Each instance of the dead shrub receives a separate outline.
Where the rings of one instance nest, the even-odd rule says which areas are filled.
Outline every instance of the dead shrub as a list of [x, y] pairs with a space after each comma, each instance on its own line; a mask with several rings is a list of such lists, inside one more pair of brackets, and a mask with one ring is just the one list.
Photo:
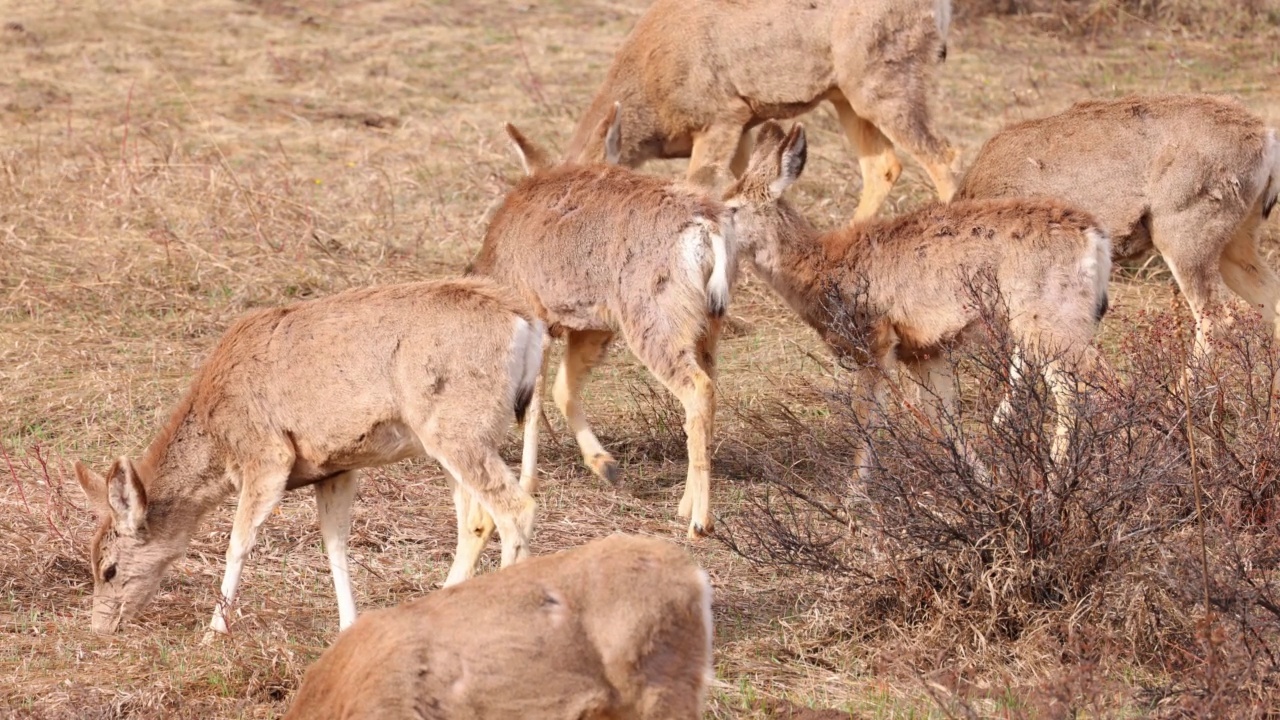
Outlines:
[[[722, 524], [724, 542], [754, 563], [812, 573], [830, 592], [832, 620], [812, 647], [859, 646], [866, 661], [945, 676], [961, 707], [973, 692], [991, 693], [985, 668], [1026, 667], [1022, 680], [1027, 704], [1056, 716], [1092, 705], [1141, 704], [1148, 711], [1167, 715], [1260, 716], [1280, 702], [1280, 500], [1280, 441], [1273, 388], [1280, 370], [1274, 345], [1257, 317], [1241, 318], [1215, 340], [1213, 357], [1203, 363], [1190, 356], [1191, 323], [1170, 312], [1138, 312], [1106, 320], [1126, 328], [1118, 347], [1106, 349], [1115, 371], [1082, 378], [1068, 457], [1060, 467], [1049, 459], [1056, 408], [1039, 374], [1042, 364], [1027, 356], [1022, 380], [1010, 386], [1012, 344], [997, 304], [987, 302], [981, 336], [947, 358], [965, 390], [954, 414], [930, 421], [913, 382], [899, 379], [869, 418], [849, 410], [857, 391], [837, 374], [833, 388], [791, 384], [781, 401], [736, 412], [758, 443], [721, 449], [717, 466], [763, 483], [747, 509]], [[871, 470], [860, 479], [850, 459], [861, 441], [872, 447]], [[1118, 673], [1144, 677], [1118, 700], [1106, 678]], [[999, 425], [990, 421], [1007, 393], [1013, 409]], [[824, 417], [811, 412], [815, 402], [829, 411]]]

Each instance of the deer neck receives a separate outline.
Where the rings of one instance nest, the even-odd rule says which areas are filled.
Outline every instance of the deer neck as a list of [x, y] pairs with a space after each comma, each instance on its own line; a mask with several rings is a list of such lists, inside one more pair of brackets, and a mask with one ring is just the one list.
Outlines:
[[828, 341], [835, 329], [831, 303], [839, 300], [832, 292], [839, 287], [839, 279], [844, 273], [849, 249], [832, 243], [834, 233], [822, 234], [794, 212], [783, 224], [773, 245], [771, 262], [763, 264], [757, 261], [756, 269], [779, 295], [800, 315], [802, 319]]
[[233, 488], [226, 475], [225, 463], [216, 445], [192, 412], [191, 399], [186, 398], [135, 466], [147, 493], [148, 523], [156, 535], [186, 542], [202, 518], [232, 492]]

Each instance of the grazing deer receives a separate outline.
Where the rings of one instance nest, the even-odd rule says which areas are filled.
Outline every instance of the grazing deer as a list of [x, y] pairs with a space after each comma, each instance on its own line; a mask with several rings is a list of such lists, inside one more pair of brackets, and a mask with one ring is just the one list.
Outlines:
[[[726, 194], [725, 203], [734, 209], [740, 252], [750, 259], [756, 272], [818, 332], [837, 355], [850, 358], [860, 367], [855, 376], [858, 387], [878, 397], [884, 376], [904, 366], [947, 405], [954, 404], [955, 385], [944, 351], [976, 330], [981, 312], [971, 292], [973, 278], [989, 274], [1008, 310], [1011, 333], [1020, 350], [1045, 358], [1045, 379], [1057, 402], [1059, 420], [1053, 447], [1054, 459], [1062, 460], [1073, 415], [1065, 364], [1092, 366], [1100, 361], [1090, 343], [1106, 306], [1110, 253], [1108, 235], [1086, 214], [1052, 201], [975, 201], [934, 206], [888, 220], [864, 222], [824, 234], [817, 231], [781, 197], [800, 174], [806, 161], [805, 135], [799, 124], [786, 137], [776, 123], [765, 123], [749, 169]], [[865, 469], [865, 447], [859, 466]]]
[[945, 43], [951, 17], [951, 0], [812, 0], [801, 4], [787, 0], [749, 0], [732, 4], [721, 0], [656, 0], [627, 37], [567, 147], [566, 161], [595, 161], [604, 155], [596, 129], [615, 103], [622, 103], [626, 130], [619, 145], [619, 162], [636, 168], [649, 159], [689, 157], [688, 179], [719, 190], [744, 169], [751, 152], [750, 130], [768, 119], [789, 119], [809, 111], [825, 100], [831, 102], [859, 160], [864, 187], [854, 220], [875, 216], [902, 171], [893, 146], [902, 147], [924, 166], [942, 200], [948, 201], [956, 188], [951, 168], [957, 154], [931, 127], [927, 100], [934, 67], [945, 55]]
[[569, 550], [537, 558], [397, 606], [367, 613], [309, 668], [285, 719], [332, 720], [392, 720], [415, 718], [524, 718], [528, 720], [630, 718], [659, 720], [700, 718], [707, 684], [713, 679], [711, 589], [706, 573], [678, 546], [653, 538], [616, 535]]
[[[587, 466], [600, 477], [616, 483], [618, 464], [602, 446], [587, 423], [579, 398], [586, 377], [616, 334], [621, 333], [636, 356], [683, 403], [689, 467], [678, 514], [690, 520], [690, 538], [713, 531], [710, 507], [710, 444], [715, 412], [715, 351], [736, 270], [732, 224], [724, 206], [694, 189], [609, 164], [550, 164], [545, 153], [508, 124], [507, 128], [529, 175], [509, 193], [488, 227], [482, 247], [468, 271], [491, 277], [515, 289], [557, 337], [565, 337], [567, 344], [552, 393], [576, 438]], [[537, 482], [530, 467], [536, 458], [537, 422], [525, 424], [525, 456], [520, 484], [531, 492]], [[617, 128], [616, 106], [596, 130], [602, 139]], [[541, 384], [530, 402], [534, 418], [540, 410]]]
[[472, 574], [490, 528], [472, 528], [466, 509], [472, 495], [494, 516], [502, 539], [503, 566], [527, 556], [535, 503], [518, 485], [497, 450], [513, 419], [522, 419], [540, 369], [544, 326], [507, 290], [478, 278], [374, 287], [246, 315], [227, 331], [197, 374], [190, 389], [140, 460], [120, 457], [103, 478], [76, 463], [78, 480], [101, 522], [90, 549], [94, 588], [92, 627], [98, 632], [113, 632], [122, 620], [135, 616], [155, 594], [169, 565], [182, 556], [202, 517], [234, 491], [239, 495], [213, 631], [225, 632], [244, 562], [259, 527], [288, 490], [313, 485], [320, 529], [332, 572], [342, 628], [354, 622], [356, 610], [348, 572], [346, 549], [357, 470], [428, 454], [438, 460], [453, 483], [459, 526], [458, 549], [446, 584], [458, 583]]
[[1280, 192], [1280, 147], [1277, 132], [1232, 99], [1202, 95], [1152, 95], [1080, 102], [1060, 114], [1012, 125], [989, 139], [960, 184], [958, 198], [1050, 196], [1091, 212], [1115, 240], [1112, 257], [1122, 260], [1156, 250], [1168, 265], [1197, 322], [1196, 352], [1202, 354], [1208, 350], [1206, 309], [1222, 300], [1222, 281], [1247, 302], [1260, 309], [1280, 339], [1280, 280], [1258, 254], [1259, 225], [1268, 217]]

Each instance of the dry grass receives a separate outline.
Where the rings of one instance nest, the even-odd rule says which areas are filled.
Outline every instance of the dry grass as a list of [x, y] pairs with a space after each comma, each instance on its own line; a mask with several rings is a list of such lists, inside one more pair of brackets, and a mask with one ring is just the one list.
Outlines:
[[[337, 617], [309, 497], [292, 495], [266, 526], [247, 570], [234, 636], [209, 648], [197, 642], [212, 607], [230, 523], [230, 503], [209, 518], [142, 621], [107, 639], [88, 632], [87, 514], [69, 476], [69, 462], [82, 457], [102, 470], [113, 456], [141, 450], [213, 340], [243, 310], [356, 286], [456, 274], [477, 248], [487, 216], [519, 170], [501, 135], [501, 121], [512, 120], [534, 137], [561, 144], [643, 1], [568, 3], [220, 0], [61, 3], [19, 0], [0, 9], [0, 128], [0, 439], [6, 452], [0, 482], [0, 708], [12, 715], [41, 717], [272, 717], [284, 707], [303, 670], [333, 637]], [[1280, 70], [1275, 26], [1260, 24], [1251, 34], [1207, 40], [1145, 22], [1087, 39], [1046, 34], [1037, 20], [969, 15], [954, 28], [936, 109], [942, 130], [972, 153], [1002, 123], [1059, 109], [1072, 100], [1133, 90], [1213, 90], [1233, 93], [1280, 122], [1280, 95], [1268, 86]], [[825, 589], [802, 575], [762, 573], [712, 541], [691, 547], [715, 580], [718, 674], [728, 686], [712, 703], [715, 716], [767, 715], [762, 700], [784, 697], [803, 705], [841, 706], [873, 717], [934, 712], [929, 689], [915, 677], [866, 667], [852, 639], [834, 642]], [[581, 468], [564, 428], [545, 442], [538, 550], [554, 550], [618, 529], [681, 538], [674, 511], [683, 474], [683, 441], [669, 404], [625, 351], [616, 351], [586, 395], [600, 435], [625, 466], [625, 490], [604, 489]], [[442, 580], [453, 544], [452, 511], [437, 468], [416, 464], [371, 473], [361, 487], [352, 539], [358, 602], [367, 609], [426, 592]], [[734, 302], [751, 331], [724, 342], [721, 382], [726, 396], [722, 437], [750, 448], [738, 411], [767, 402], [787, 380], [821, 375], [819, 344], [758, 283], [748, 282]], [[797, 201], [820, 224], [833, 225], [852, 215], [859, 187], [857, 170], [830, 112], [808, 117], [812, 155]], [[1116, 301], [1129, 307], [1170, 302], [1167, 277], [1136, 275], [1117, 287]], [[755, 478], [720, 472], [716, 507], [729, 515], [761, 490]], [[931, 191], [920, 169], [910, 163], [887, 212], [924, 203]], [[1018, 669], [993, 667], [988, 678], [997, 683]]]

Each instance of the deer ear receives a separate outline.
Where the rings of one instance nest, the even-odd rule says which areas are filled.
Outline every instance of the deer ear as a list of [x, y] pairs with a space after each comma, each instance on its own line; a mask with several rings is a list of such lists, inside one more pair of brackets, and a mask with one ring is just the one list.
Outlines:
[[507, 123], [503, 125], [519, 156], [526, 175], [532, 175], [548, 168], [551, 164], [547, 154], [539, 147], [525, 136], [513, 124]]
[[74, 466], [76, 476], [82, 491], [96, 517], [101, 520], [111, 517], [111, 510], [107, 501], [105, 481], [103, 477], [95, 473], [81, 462], [77, 461]]
[[800, 123], [796, 123], [781, 145], [778, 150], [778, 172], [776, 177], [770, 182], [769, 189], [772, 196], [777, 199], [792, 185], [802, 172], [807, 160], [807, 143], [803, 127]]
[[606, 118], [602, 122], [600, 126], [603, 131], [603, 143], [605, 150], [604, 163], [611, 165], [619, 165], [621, 149], [621, 107], [620, 102], [615, 102]]
[[145, 490], [128, 457], [121, 457], [113, 464], [106, 477], [106, 498], [116, 532], [124, 536], [132, 536], [145, 527], [146, 523], [147, 499]]

